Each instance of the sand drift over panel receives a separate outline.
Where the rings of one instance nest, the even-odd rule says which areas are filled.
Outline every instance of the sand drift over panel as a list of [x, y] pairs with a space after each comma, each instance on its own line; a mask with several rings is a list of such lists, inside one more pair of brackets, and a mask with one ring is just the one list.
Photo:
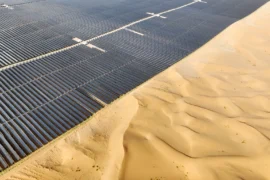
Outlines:
[[105, 106], [180, 60], [200, 47], [231, 24], [246, 16], [268, 1], [264, 0], [209, 0], [205, 1], [173, 0], [164, 1], [158, 0], [129, 0], [123, 1], [117, 0], [107, 3], [102, 1], [90, 3], [86, 0], [78, 2], [57, 0], [37, 1], [6, 1], [0, 0], [0, 100], [0, 171], [4, 170], [49, 142], [82, 122]]

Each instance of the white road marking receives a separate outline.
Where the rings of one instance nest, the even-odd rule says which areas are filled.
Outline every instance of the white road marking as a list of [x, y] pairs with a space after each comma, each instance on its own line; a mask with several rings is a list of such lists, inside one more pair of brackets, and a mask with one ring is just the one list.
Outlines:
[[93, 48], [105, 53], [106, 51], [105, 50], [94, 45], [89, 43], [87, 46], [88, 47], [92, 49]]
[[0, 7], [10, 9], [12, 9], [10, 10], [14, 9], [14, 8], [6, 4], [1, 4]]
[[[88, 43], [97, 39], [104, 37], [122, 30], [130, 27], [136, 24], [146, 21], [155, 17], [157, 17], [152, 15], [151, 16], [138, 20], [126, 25], [111, 31], [95, 37], [81, 42], [67, 47], [50, 52], [46, 54], [41, 55], [33, 58], [29, 59], [16, 63], [0, 68], [0, 72], [7, 69], [20, 65], [26, 63], [41, 59], [42, 58], [58, 53], [74, 48], [83, 44]], [[157, 14], [160, 16], [164, 14], [172, 12], [186, 7], [199, 2], [202, 2], [198, 0], [194, 0], [193, 2], [186, 4], [182, 6], [176, 7], [176, 8], [161, 12]]]
[[163, 18], [161, 19], [166, 19], [168, 17], [162, 16], [159, 14], [158, 14], [147, 12], [146, 14], [153, 16]]
[[206, 1], [200, 0], [194, 0], [194, 1], [204, 3], [208, 3]]
[[76, 37], [72, 39], [77, 42], [79, 42], [77, 43], [84, 41]]
[[143, 36], [145, 35], [141, 33], [131, 29], [127, 28], [125, 28], [125, 30], [136, 34], [142, 36]]
[[200, 0], [194, 0], [194, 1], [185, 5], [172, 9], [159, 13], [159, 15], [161, 15], [171, 12], [175, 11], [179, 9], [181, 9], [185, 7], [189, 6], [196, 3], [201, 2]]
[[1, 7], [6, 8], [9, 6], [5, 4], [1, 4]]
[[92, 44], [88, 44], [87, 42], [80, 39], [76, 37], [71, 40], [73, 40], [79, 43], [83, 43], [82, 44], [87, 46], [88, 47], [92, 49], [93, 48], [105, 53], [106, 51], [103, 49], [96, 46]]

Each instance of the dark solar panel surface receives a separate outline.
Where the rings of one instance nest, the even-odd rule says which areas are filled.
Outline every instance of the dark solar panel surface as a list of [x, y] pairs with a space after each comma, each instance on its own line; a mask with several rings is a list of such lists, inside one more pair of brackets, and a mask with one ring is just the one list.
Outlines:
[[74, 0], [0, 0], [0, 4], [8, 4], [12, 9], [0, 7], [0, 137], [0, 172], [80, 123], [102, 108], [116, 99], [183, 58], [204, 44], [231, 24], [249, 14], [268, 1], [264, 0], [207, 0], [208, 3], [196, 3], [184, 8], [164, 14], [166, 19], [156, 17], [133, 25], [128, 28], [145, 35], [139, 35], [123, 29], [92, 41], [90, 43], [107, 51], [105, 52], [81, 45], [32, 61], [27, 60], [77, 44], [72, 39], [76, 37], [83, 40], [87, 40], [149, 16], [146, 12], [158, 13], [190, 3], [190, 0], [115, 0], [111, 1], [103, 0], [84, 0], [80, 1]]

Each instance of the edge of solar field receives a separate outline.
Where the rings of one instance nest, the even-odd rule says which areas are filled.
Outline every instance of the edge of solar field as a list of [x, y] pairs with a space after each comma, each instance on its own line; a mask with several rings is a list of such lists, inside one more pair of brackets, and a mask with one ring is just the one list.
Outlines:
[[[17, 162], [14, 163], [14, 164], [0, 172], [0, 177], [6, 173], [14, 169], [29, 159], [41, 152], [45, 150], [45, 148], [53, 145], [59, 140], [60, 140], [64, 138], [68, 135], [74, 132], [82, 126], [83, 126], [93, 119], [94, 118], [96, 118], [97, 114], [102, 113], [103, 109], [104, 111], [106, 107], [110, 106], [120, 100], [125, 96], [132, 93], [138, 88], [139, 88], [144, 85], [149, 81], [156, 77], [158, 74], [155, 76], [154, 76], [138, 86], [132, 90], [122, 95], [121, 96], [110, 103], [106, 105], [101, 109], [93, 114], [93, 115], [89, 117], [79, 124], [75, 126], [69, 130], [62, 134], [57, 137], [33, 152]], [[167, 70], [166, 68], [165, 70], [161, 72], [161, 73]], [[191, 52], [190, 56], [192, 54]]]

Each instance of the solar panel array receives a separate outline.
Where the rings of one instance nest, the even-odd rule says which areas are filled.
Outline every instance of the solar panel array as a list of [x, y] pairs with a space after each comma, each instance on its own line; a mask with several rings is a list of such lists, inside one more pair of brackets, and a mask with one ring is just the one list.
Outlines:
[[[85, 120], [103, 107], [178, 61], [186, 56], [204, 44], [232, 23], [249, 14], [266, 2], [266, 0], [208, 0], [207, 4], [199, 2], [183, 8], [164, 14], [165, 18], [155, 17], [130, 26], [129, 30], [123, 29], [91, 41], [91, 44], [106, 51], [95, 48], [90, 48], [83, 44], [46, 56], [40, 56], [47, 53], [65, 48], [76, 44], [73, 38], [77, 37], [83, 40], [87, 40], [149, 16], [147, 12], [157, 13], [187, 4], [192, 1], [186, 0], [128, 0], [124, 1], [116, 0], [107, 3], [100, 1], [83, 1], [77, 2], [73, 0], [49, 0], [45, 1], [15, 0], [10, 1], [0, 0], [0, 4], [9, 4], [13, 9], [0, 7], [0, 90], [1, 96], [0, 113], [0, 171], [4, 170], [31, 153]], [[39, 57], [32, 61], [26, 61], [34, 57]]]

